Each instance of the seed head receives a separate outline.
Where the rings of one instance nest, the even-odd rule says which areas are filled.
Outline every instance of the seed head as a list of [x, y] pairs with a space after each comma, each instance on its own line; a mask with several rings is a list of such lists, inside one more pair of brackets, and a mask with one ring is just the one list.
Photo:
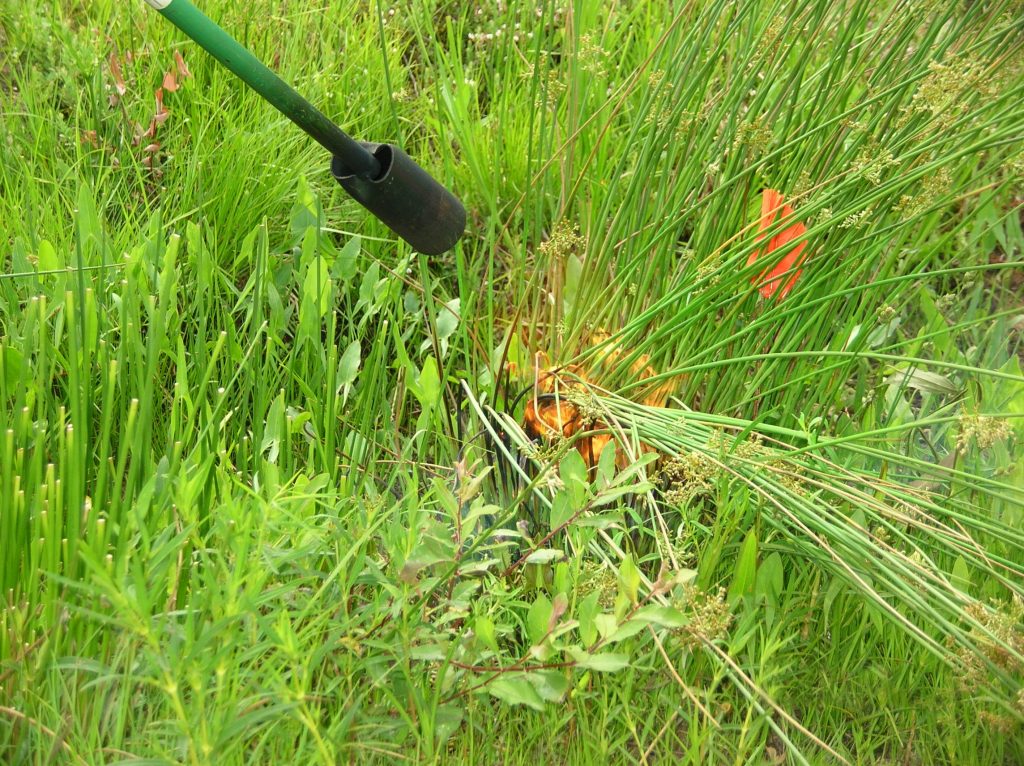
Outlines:
[[748, 146], [755, 155], [770, 148], [774, 140], [774, 133], [764, 116], [758, 116], [748, 122], [741, 123], [733, 142], [734, 151], [742, 146]]
[[550, 258], [561, 259], [571, 253], [575, 252], [582, 255], [587, 245], [587, 238], [577, 233], [574, 225], [563, 220], [556, 223], [548, 240], [540, 245], [541, 252]]
[[689, 452], [675, 456], [665, 464], [661, 470], [661, 475], [668, 480], [669, 486], [664, 495], [666, 501], [673, 505], [684, 505], [697, 497], [711, 495], [720, 472], [718, 466], [706, 456], [697, 452]]
[[733, 619], [730, 608], [726, 600], [726, 590], [720, 587], [716, 593], [705, 592], [692, 585], [687, 585], [684, 589], [682, 601], [676, 607], [689, 616], [689, 623], [676, 631], [684, 647], [691, 650], [701, 647], [704, 643], [722, 639], [727, 635]]
[[1012, 434], [1009, 424], [1005, 419], [979, 415], [973, 415], [963, 414], [958, 421], [960, 430], [957, 441], [958, 449], [962, 451], [967, 449], [972, 441], [982, 450], [988, 449], [994, 445], [1009, 438]]
[[942, 168], [924, 179], [919, 193], [914, 195], [907, 194], [901, 195], [900, 199], [892, 209], [903, 219], [907, 220], [924, 213], [947, 195], [952, 184], [952, 176], [948, 168]]

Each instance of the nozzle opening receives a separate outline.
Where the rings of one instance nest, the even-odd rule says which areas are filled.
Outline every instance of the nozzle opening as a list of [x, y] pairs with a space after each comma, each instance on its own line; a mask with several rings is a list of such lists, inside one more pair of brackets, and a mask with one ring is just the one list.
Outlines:
[[332, 158], [331, 171], [335, 178], [340, 181], [343, 179], [348, 180], [356, 178], [373, 183], [378, 183], [386, 179], [390, 172], [394, 163], [394, 153], [390, 144], [379, 144], [375, 146], [363, 143], [363, 147], [377, 160], [378, 171], [374, 175], [352, 173], [345, 165], [344, 160], [335, 154]]
[[370, 179], [375, 182], [381, 181], [389, 174], [394, 160], [394, 156], [390, 144], [380, 144], [372, 154], [377, 159], [380, 168], [379, 173]]

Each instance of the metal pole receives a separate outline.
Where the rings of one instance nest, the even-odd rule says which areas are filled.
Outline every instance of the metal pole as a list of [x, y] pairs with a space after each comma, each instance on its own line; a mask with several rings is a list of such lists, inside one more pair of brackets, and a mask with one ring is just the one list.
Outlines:
[[338, 158], [350, 175], [373, 179], [380, 175], [382, 169], [377, 159], [289, 86], [285, 82], [188, 0], [145, 0], [150, 5], [215, 58], [332, 154]]

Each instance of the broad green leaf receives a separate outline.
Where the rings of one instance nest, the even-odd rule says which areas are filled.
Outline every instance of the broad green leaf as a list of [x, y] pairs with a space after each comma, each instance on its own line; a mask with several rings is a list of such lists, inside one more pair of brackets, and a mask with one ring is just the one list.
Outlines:
[[461, 303], [459, 298], [454, 298], [438, 308], [436, 323], [438, 339], [442, 341], [446, 340], [454, 333], [458, 326], [460, 321], [460, 307]]
[[44, 239], [39, 242], [37, 257], [37, 265], [39, 271], [56, 271], [64, 268], [64, 262], [59, 257], [54, 247], [48, 240]]
[[525, 563], [532, 564], [545, 564], [563, 559], [565, 555], [562, 550], [545, 548], [533, 551], [527, 558]]
[[479, 641], [496, 654], [500, 654], [496, 638], [495, 626], [492, 620], [486, 616], [482, 615], [475, 618], [474, 623], [474, 633]]
[[603, 491], [592, 501], [591, 506], [596, 508], [607, 505], [618, 500], [626, 495], [635, 494], [641, 494], [649, 491], [653, 489], [653, 484], [645, 481], [628, 486], [613, 486]]
[[865, 530], [867, 526], [866, 516], [862, 508], [857, 507], [850, 513], [850, 519], [855, 523], [858, 528], [858, 534], [862, 533], [862, 530]]
[[417, 385], [418, 393], [414, 392], [417, 396], [424, 410], [432, 410], [437, 404], [440, 398], [441, 386], [436, 360], [433, 356], [428, 356], [417, 378]]
[[682, 568], [672, 573], [671, 579], [671, 583], [676, 586], [684, 586], [692, 582], [697, 578], [698, 570], [685, 568]]
[[615, 633], [618, 626], [618, 620], [614, 614], [600, 613], [594, 616], [594, 624], [601, 638], [606, 639]]
[[619, 568], [619, 583], [622, 591], [630, 603], [635, 604], [638, 600], [641, 579], [639, 570], [631, 556], [626, 556]]
[[909, 388], [928, 393], [950, 396], [958, 395], [961, 391], [961, 387], [952, 382], [947, 376], [917, 368], [911, 369], [893, 372], [885, 381], [889, 384], [904, 385]]
[[0, 371], [4, 377], [4, 381], [8, 391], [14, 391], [16, 387], [20, 382], [26, 370], [26, 366], [22, 352], [15, 348], [10, 346], [0, 344], [0, 358], [2, 358], [2, 368]]
[[88, 185], [83, 184], [79, 188], [77, 200], [76, 222], [80, 239], [83, 249], [87, 249], [90, 240], [101, 241], [103, 236], [103, 232], [92, 192]]
[[358, 374], [361, 360], [361, 349], [359, 341], [354, 340], [348, 344], [339, 361], [337, 375], [337, 383], [338, 391], [348, 388], [353, 384]]
[[552, 505], [550, 513], [550, 524], [552, 529], [559, 529], [571, 519], [576, 511], [573, 506], [569, 490], [562, 488], [555, 495], [552, 501]]
[[527, 615], [527, 630], [531, 643], [536, 645], [542, 642], [549, 632], [548, 626], [553, 611], [552, 602], [541, 592], [529, 609]]
[[747, 534], [737, 559], [733, 579], [727, 596], [730, 603], [739, 598], [752, 592], [755, 580], [757, 565], [757, 538], [755, 533], [753, 529]]
[[285, 410], [283, 392], [282, 390], [270, 405], [265, 421], [264, 435], [261, 444], [260, 451], [266, 458], [268, 462], [272, 464], [276, 463], [279, 453], [283, 431], [286, 426], [284, 422]]
[[463, 575], [472, 575], [484, 573], [500, 564], [502, 560], [492, 557], [482, 559], [469, 561], [468, 563], [460, 564], [459, 573]]
[[[308, 308], [315, 319], [322, 319], [330, 309], [331, 283], [328, 266], [324, 258], [314, 257], [308, 265], [303, 285], [304, 303], [308, 303]], [[311, 230], [307, 233], [307, 239], [316, 237], [316, 233]]]
[[497, 515], [502, 510], [499, 506], [485, 503], [482, 498], [478, 497], [472, 504], [468, 513], [465, 514], [462, 521], [464, 531], [473, 532], [478, 521], [487, 517]]
[[970, 570], [964, 557], [962, 555], [957, 557], [952, 568], [951, 579], [952, 585], [958, 589], [966, 593], [970, 593], [972, 584]]
[[580, 604], [578, 611], [579, 631], [581, 640], [584, 646], [590, 646], [597, 640], [598, 634], [595, 619], [599, 612], [599, 593], [596, 590], [587, 596]]
[[611, 483], [614, 477], [616, 465], [615, 461], [616, 457], [616, 444], [614, 440], [607, 443], [601, 453], [598, 461], [597, 476], [597, 486], [602, 490]]
[[896, 331], [900, 326], [902, 322], [901, 317], [896, 317], [891, 320], [883, 324], [878, 325], [869, 333], [866, 343], [871, 348], [877, 348], [883, 345]]
[[561, 596], [570, 592], [571, 584], [570, 571], [570, 567], [568, 562], [563, 561], [555, 565], [552, 581], [553, 591]]
[[379, 296], [383, 293], [382, 284], [385, 280], [381, 280], [379, 274], [379, 265], [374, 260], [366, 270], [361, 281], [359, 291], [359, 303], [369, 313], [375, 313], [377, 308], [377, 301]]
[[292, 208], [290, 218], [290, 227], [293, 244], [299, 244], [309, 229], [318, 230], [320, 225], [320, 206], [305, 177], [300, 175], [296, 195], [296, 200]]
[[444, 705], [439, 705], [436, 709], [434, 716], [434, 731], [438, 741], [443, 742], [447, 741], [458, 730], [462, 723], [464, 714], [463, 707], [456, 703]]
[[613, 605], [613, 615], [616, 625], [624, 619], [627, 614], [633, 609], [634, 603], [630, 601], [624, 590], [620, 587], [616, 594]]
[[535, 688], [523, 674], [503, 674], [487, 685], [486, 689], [490, 694], [511, 705], [525, 705], [535, 710], [544, 711], [544, 702]]
[[565, 490], [569, 495], [573, 512], [579, 510], [583, 505], [585, 501], [589, 484], [587, 467], [580, 453], [574, 449], [570, 449], [562, 459], [559, 465], [559, 474], [564, 486]]
[[436, 477], [431, 480], [431, 487], [434, 497], [451, 520], [453, 524], [459, 513], [459, 504], [456, 497], [446, 483], [439, 478]]
[[608, 638], [608, 643], [615, 643], [632, 637], [645, 630], [648, 626], [648, 622], [640, 620], [630, 619], [620, 625]]
[[585, 528], [606, 529], [619, 526], [621, 521], [621, 515], [614, 513], [604, 513], [599, 515], [584, 515], [577, 519], [574, 523], [577, 527]]
[[880, 634], [884, 631], [886, 623], [886, 616], [882, 609], [873, 603], [864, 601], [862, 604], [865, 612], [871, 621], [876, 631]]
[[358, 258], [361, 247], [361, 239], [357, 236], [350, 238], [338, 253], [331, 268], [331, 276], [344, 284], [349, 282], [358, 272]]
[[617, 475], [612, 483], [615, 486], [622, 485], [629, 481], [632, 477], [638, 474], [647, 466], [659, 458], [659, 454], [652, 451], [640, 455], [637, 460], [632, 462]]
[[483, 582], [479, 579], [473, 578], [471, 579], [465, 579], [457, 583], [452, 590], [452, 594], [449, 600], [449, 605], [468, 609], [472, 604], [472, 600], [477, 598]]
[[[33, 264], [29, 257], [28, 250], [25, 243], [21, 237], [15, 237], [10, 252], [10, 256], [9, 272], [30, 272], [37, 268], [42, 268]], [[129, 255], [125, 254], [126, 262]]]
[[663, 627], [674, 629], [683, 627], [688, 624], [689, 618], [677, 609], [671, 607], [656, 605], [651, 605], [640, 609], [635, 613], [631, 621], [654, 624]]
[[290, 434], [296, 434], [303, 431], [312, 435], [315, 439], [315, 432], [310, 424], [313, 415], [307, 411], [303, 411], [293, 407], [289, 406], [286, 409], [286, 420], [288, 424]]
[[764, 597], [769, 604], [777, 605], [784, 586], [784, 569], [780, 553], [774, 552], [764, 559], [758, 568], [754, 591], [756, 595]]
[[568, 651], [579, 668], [603, 672], [615, 672], [629, 667], [630, 662], [628, 654], [603, 652], [593, 654], [572, 646]]
[[834, 601], [847, 589], [847, 583], [842, 579], [837, 577], [832, 579], [826, 591], [822, 601], [822, 612], [828, 620]]
[[430, 661], [444, 661], [448, 648], [445, 644], [435, 643], [417, 645], [410, 648], [409, 653], [410, 657], [417, 660]]
[[464, 482], [460, 483], [459, 490], [459, 497], [461, 504], [466, 505], [475, 498], [479, 494], [488, 475], [493, 468], [493, 465], [474, 471]]
[[563, 592], [556, 595], [552, 602], [552, 610], [548, 622], [547, 629], [549, 633], [554, 631], [562, 617], [566, 612], [568, 608], [568, 596]]
[[562, 701], [569, 687], [569, 682], [564, 672], [553, 669], [531, 671], [527, 676], [540, 697], [547, 702], [558, 703]]

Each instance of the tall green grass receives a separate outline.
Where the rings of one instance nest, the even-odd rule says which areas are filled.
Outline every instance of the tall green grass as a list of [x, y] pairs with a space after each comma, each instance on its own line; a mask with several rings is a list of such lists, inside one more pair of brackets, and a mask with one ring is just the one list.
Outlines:
[[[389, 7], [333, 0], [321, 6], [207, 4], [203, 8], [359, 138], [395, 138], [458, 192], [471, 212], [466, 239], [445, 257], [418, 257], [340, 193], [318, 148], [141, 4], [0, 6], [0, 226], [5, 238], [0, 293], [0, 586], [0, 752], [9, 763], [495, 761], [1013, 763], [1020, 753], [1022, 514], [1020, 302], [1024, 28], [1017, 4], [890, 2], [470, 5], [425, 2]], [[591, 471], [569, 443], [529, 445], [518, 429], [535, 354], [591, 370], [581, 398], [633, 459], [619, 469], [611, 449]], [[760, 187], [780, 189], [808, 228], [804, 272], [785, 300], [758, 296], [757, 230]], [[635, 404], [647, 386], [632, 369], [641, 358], [676, 388], [664, 409]], [[180, 86], [162, 93], [168, 116], [146, 137], [165, 72]]]

